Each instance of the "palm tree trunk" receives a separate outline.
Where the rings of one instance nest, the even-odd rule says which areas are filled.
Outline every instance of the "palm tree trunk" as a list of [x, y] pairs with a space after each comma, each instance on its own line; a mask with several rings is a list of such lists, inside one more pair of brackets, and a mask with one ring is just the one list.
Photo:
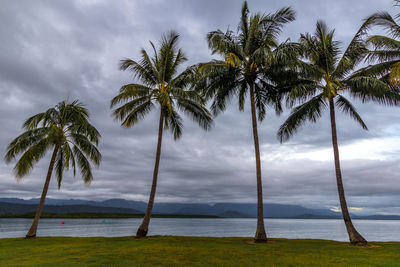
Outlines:
[[259, 147], [259, 143], [257, 125], [257, 121], [255, 103], [254, 88], [254, 84], [250, 84], [250, 92], [252, 123], [254, 142], [255, 150], [256, 164], [257, 186], [257, 228], [255, 236], [254, 241], [258, 243], [262, 243], [267, 241], [266, 231], [264, 226], [263, 205], [262, 183], [261, 170], [261, 164]]
[[150, 218], [152, 213], [152, 209], [154, 204], [154, 200], [156, 191], [158, 172], [161, 152], [162, 137], [163, 131], [163, 108], [161, 108], [159, 124], [158, 141], [157, 148], [156, 157], [153, 175], [153, 180], [148, 204], [144, 218], [142, 222], [137, 231], [136, 236], [138, 238], [146, 237], [148, 231], [148, 227], [150, 222]]
[[52, 173], [54, 166], [55, 161], [58, 150], [58, 149], [57, 145], [54, 149], [49, 166], [46, 179], [44, 186], [39, 204], [35, 215], [34, 220], [26, 236], [27, 239], [31, 238], [35, 238], [39, 221], [44, 205], [47, 193], [51, 178]]
[[351, 218], [348, 211], [342, 179], [340, 164], [339, 153], [337, 139], [336, 126], [335, 117], [334, 102], [332, 98], [329, 100], [330, 110], [331, 127], [332, 135], [332, 140], [334, 156], [337, 183], [339, 198], [343, 217], [349, 237], [350, 243], [360, 245], [366, 245], [367, 241], [359, 234], [352, 223]]

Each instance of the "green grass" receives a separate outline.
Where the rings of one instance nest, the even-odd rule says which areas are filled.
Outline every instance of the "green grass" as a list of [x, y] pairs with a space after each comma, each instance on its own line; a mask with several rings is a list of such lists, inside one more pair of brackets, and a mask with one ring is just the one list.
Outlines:
[[67, 265], [82, 266], [142, 266], [161, 265], [174, 266], [179, 265], [202, 266], [318, 266], [400, 266], [400, 242], [373, 242], [370, 247], [360, 247], [352, 246], [346, 243], [322, 240], [307, 240], [273, 239], [267, 244], [255, 244], [251, 242], [251, 238], [223, 238], [156, 236], [140, 240], [129, 237], [106, 238], [102, 237], [81, 238], [65, 237], [43, 237], [31, 240], [17, 239], [0, 239], [0, 266], [63, 266]]

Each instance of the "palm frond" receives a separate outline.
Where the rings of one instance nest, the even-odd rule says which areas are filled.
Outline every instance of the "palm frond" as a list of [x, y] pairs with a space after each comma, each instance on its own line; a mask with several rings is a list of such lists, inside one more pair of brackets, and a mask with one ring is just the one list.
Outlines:
[[59, 117], [56, 109], [55, 108], [51, 108], [46, 111], [47, 112], [39, 113], [29, 118], [23, 123], [23, 127], [27, 130], [35, 129], [36, 128], [42, 123], [42, 127], [48, 126], [52, 124], [56, 124], [59, 123]]
[[189, 87], [194, 85], [197, 81], [199, 73], [198, 74], [197, 66], [190, 66], [175, 77], [168, 83], [168, 87], [181, 88], [179, 89], [184, 90]]
[[363, 77], [361, 76], [379, 78], [391, 72], [391, 71], [393, 67], [396, 63], [400, 62], [400, 60], [395, 60], [393, 61], [389, 61], [376, 64], [367, 66], [367, 67], [362, 68], [357, 71], [350, 77], [348, 78], [355, 77]]
[[248, 21], [248, 17], [249, 11], [247, 1], [244, 1], [243, 6], [242, 4], [241, 15], [240, 23], [238, 26], [238, 31], [241, 31], [243, 35], [243, 40], [246, 40], [248, 37], [248, 32], [249, 28]]
[[247, 83], [244, 81], [242, 81], [238, 96], [238, 100], [239, 110], [242, 111], [244, 110], [244, 106], [246, 95], [248, 90]]
[[117, 113], [114, 115], [118, 115], [121, 121], [122, 121], [121, 125], [127, 128], [131, 127], [132, 126], [142, 119], [151, 111], [154, 106], [154, 104], [149, 100], [147, 100], [134, 108], [125, 114], [124, 115], [123, 117]]
[[118, 95], [114, 97], [111, 101], [110, 107], [112, 108], [121, 103], [122, 102], [133, 100], [137, 98], [144, 97], [150, 97], [153, 90], [153, 89], [147, 86], [142, 85], [138, 84], [129, 84], [122, 86]]
[[238, 91], [241, 87], [243, 82], [240, 69], [228, 67], [224, 62], [218, 61], [213, 61], [202, 66], [202, 70], [207, 78], [207, 85], [203, 92], [207, 100], [208, 99], [212, 98], [211, 111], [216, 115], [225, 110], [227, 105], [232, 97], [236, 95]]
[[14, 168], [14, 172], [15, 176], [19, 179], [25, 176], [30, 173], [30, 172], [33, 168], [34, 164], [38, 162], [39, 160], [43, 158], [47, 150], [50, 148], [51, 144], [47, 138], [44, 138], [30, 147], [30, 148], [23, 153], [21, 157], [17, 162]]
[[343, 112], [350, 116], [353, 119], [360, 124], [360, 125], [364, 130], [368, 130], [368, 128], [364, 122], [361, 117], [357, 112], [353, 105], [344, 97], [340, 95], [338, 95], [335, 103], [338, 108]]
[[396, 22], [392, 16], [387, 12], [377, 12], [369, 17], [368, 19], [373, 20], [373, 23], [378, 26], [382, 27], [387, 30], [388, 30], [391, 35], [395, 38], [399, 37], [400, 35], [400, 25], [396, 23]]
[[124, 59], [120, 61], [120, 68], [121, 70], [125, 70], [129, 69], [133, 74], [133, 78], [137, 78], [141, 80], [146, 86], [153, 86], [157, 84], [158, 78], [151, 70], [147, 69], [143, 66], [135, 61], [134, 61], [130, 59]]
[[[159, 61], [159, 74], [158, 79], [159, 83], [165, 82], [169, 82], [173, 76], [176, 72], [176, 67], [179, 65], [173, 65], [176, 63], [175, 60], [179, 52], [176, 55], [176, 46], [180, 35], [173, 31], [170, 32], [162, 36], [161, 45], [158, 53]], [[178, 61], [181, 60], [182, 62], [187, 59], [181, 54], [178, 59]]]
[[377, 49], [393, 50], [397, 50], [397, 52], [400, 48], [400, 41], [394, 39], [387, 36], [376, 35], [369, 37], [367, 41], [370, 45], [371, 44]]
[[287, 119], [280, 127], [278, 131], [277, 135], [281, 143], [288, 140], [291, 136], [295, 134], [302, 125], [307, 121], [316, 122], [318, 118], [320, 118], [322, 114], [322, 110], [326, 108], [326, 104], [323, 97], [322, 93], [312, 98], [312, 99], [307, 102], [295, 108]]
[[188, 99], [178, 99], [177, 104], [178, 108], [186, 115], [188, 116], [202, 128], [205, 130], [210, 130], [213, 121], [210, 112], [202, 105], [195, 101]]
[[131, 100], [128, 102], [117, 108], [113, 111], [113, 115], [115, 119], [122, 121], [126, 118], [128, 114], [129, 114], [134, 110], [144, 104], [148, 102], [151, 102], [151, 99], [147, 96], [143, 96], [145, 97], [134, 98], [136, 99]]
[[400, 98], [399, 90], [397, 88], [389, 86], [388, 84], [381, 80], [374, 77], [360, 76], [362, 77], [354, 77], [350, 79], [342, 82], [347, 87], [350, 94], [354, 97], [361, 99], [362, 102], [372, 101], [377, 103], [391, 106], [399, 104]]
[[254, 85], [254, 89], [255, 107], [256, 107], [258, 120], [261, 122], [264, 120], [266, 114], [265, 93], [266, 92], [262, 92], [262, 89], [266, 88], [265, 87], [263, 88], [256, 83]]
[[343, 78], [352, 71], [355, 67], [357, 65], [367, 56], [368, 51], [364, 37], [367, 31], [372, 23], [372, 19], [366, 19], [358, 31], [354, 36], [350, 43], [343, 54], [342, 58], [339, 61], [333, 75], [338, 78]]
[[[71, 138], [74, 145], [80, 149], [80, 151], [96, 165], [98, 166], [101, 162], [102, 156], [98, 149], [93, 143], [89, 141], [85, 135], [79, 134], [71, 134]], [[67, 158], [66, 156], [65, 162], [69, 162], [69, 153]], [[68, 152], [64, 150], [64, 153]]]
[[28, 130], [16, 138], [8, 145], [6, 155], [5, 154], [5, 159], [6, 163], [10, 163], [17, 155], [25, 151], [43, 139], [48, 135], [50, 131], [48, 127], [42, 127], [36, 129]]
[[295, 11], [290, 7], [284, 7], [272, 14], [265, 15], [261, 18], [259, 23], [260, 25], [263, 29], [263, 34], [267, 36], [271, 36], [274, 38], [278, 38], [278, 37], [281, 32], [283, 27], [286, 23], [291, 22], [295, 20]]
[[89, 184], [90, 184], [93, 179], [93, 176], [90, 163], [82, 152], [78, 147], [74, 145], [72, 149], [77, 164], [80, 170], [81, 175], [84, 182], [84, 183]]
[[181, 116], [175, 111], [173, 109], [172, 113], [167, 112], [169, 111], [164, 111], [165, 117], [165, 128], [170, 130], [172, 133], [174, 137], [174, 140], [176, 140], [180, 138], [182, 134], [182, 131], [183, 125]]
[[321, 87], [312, 80], [304, 79], [297, 79], [299, 80], [295, 81], [288, 85], [290, 89], [286, 95], [286, 106], [290, 108], [292, 107], [297, 103], [301, 103], [306, 101], [314, 96], [320, 88]]
[[58, 188], [59, 189], [60, 189], [63, 178], [64, 169], [67, 168], [63, 165], [67, 162], [64, 162], [65, 155], [64, 154], [62, 150], [60, 149], [57, 154], [55, 162], [55, 172], [57, 180]]

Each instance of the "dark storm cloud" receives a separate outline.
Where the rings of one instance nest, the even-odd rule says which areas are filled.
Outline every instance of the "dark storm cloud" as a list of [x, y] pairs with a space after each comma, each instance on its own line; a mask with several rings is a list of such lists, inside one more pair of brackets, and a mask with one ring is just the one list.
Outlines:
[[[138, 59], [140, 48], [149, 48], [148, 40], [157, 41], [163, 33], [173, 29], [181, 34], [180, 44], [189, 59], [187, 65], [212, 59], [205, 38], [206, 32], [217, 29], [236, 29], [242, 1], [186, 1], [182, 0], [130, 1], [19, 1], [5, 0], [0, 10], [0, 91], [0, 122], [2, 126], [0, 145], [4, 153], [8, 143], [22, 131], [20, 127], [24, 119], [65, 99], [80, 99], [91, 111], [93, 124], [101, 131], [103, 137], [100, 147], [104, 157], [101, 167], [95, 170], [95, 179], [90, 186], [84, 186], [78, 175], [75, 179], [68, 172], [59, 192], [53, 180], [48, 196], [55, 198], [77, 198], [101, 200], [111, 198], [146, 200], [151, 182], [155, 153], [158, 113], [155, 111], [132, 129], [123, 129], [110, 115], [109, 102], [121, 85], [131, 81], [131, 75], [118, 70], [118, 61], [125, 57]], [[251, 126], [248, 104], [244, 112], [237, 111], [237, 102], [234, 98], [227, 111], [216, 118], [212, 132], [205, 132], [186, 119], [183, 138], [175, 143], [168, 132], [164, 137], [157, 201], [206, 202], [255, 202], [255, 172]], [[259, 130], [262, 149], [265, 201], [329, 208], [337, 206], [336, 188], [332, 162], [330, 158], [330, 133], [327, 113], [317, 124], [306, 124], [288, 144], [280, 145], [275, 135], [278, 127], [288, 114], [287, 110], [278, 119], [271, 110]], [[379, 148], [375, 156], [344, 152], [343, 170], [350, 206], [363, 208], [362, 212], [374, 212], [391, 213], [400, 212], [399, 202], [400, 190], [398, 174], [399, 150], [395, 148]], [[330, 27], [336, 28], [336, 37], [345, 47], [365, 17], [378, 10], [390, 10], [393, 5], [392, 0], [368, 1], [289, 1], [262, 1], [250, 0], [250, 11], [271, 12], [284, 6], [293, 6], [297, 13], [297, 21], [286, 26], [280, 40], [297, 40], [300, 33], [313, 32], [317, 19], [324, 19]], [[368, 132], [364, 131], [350, 119], [342, 115], [338, 116], [339, 141], [342, 146], [355, 146], [360, 142], [385, 138], [398, 141], [398, 109], [386, 108], [371, 104], [356, 103], [360, 113], [370, 128]], [[30, 175], [21, 181], [16, 181], [12, 174], [12, 165], [0, 164], [0, 197], [37, 197], [40, 193], [48, 162], [46, 158], [41, 161]], [[320, 160], [307, 155], [327, 150], [327, 156]]]

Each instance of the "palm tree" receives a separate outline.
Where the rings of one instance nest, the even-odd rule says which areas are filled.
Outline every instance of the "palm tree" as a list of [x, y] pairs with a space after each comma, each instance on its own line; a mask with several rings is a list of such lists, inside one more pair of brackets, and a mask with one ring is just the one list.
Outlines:
[[267, 237], [264, 225], [261, 165], [257, 121], [257, 117], [261, 123], [265, 117], [267, 106], [272, 106], [278, 115], [282, 110], [280, 96], [280, 89], [279, 82], [284, 81], [286, 68], [296, 57], [297, 45], [289, 42], [278, 44], [278, 37], [284, 25], [295, 19], [295, 12], [289, 7], [283, 8], [272, 14], [263, 14], [257, 13], [250, 16], [246, 0], [242, 7], [240, 21], [237, 34], [230, 30], [224, 33], [220, 30], [209, 32], [207, 36], [209, 46], [213, 54], [218, 54], [224, 58], [199, 65], [206, 81], [200, 84], [206, 97], [213, 99], [211, 108], [215, 115], [225, 110], [227, 102], [235, 95], [239, 100], [239, 110], [243, 112], [246, 95], [249, 94], [250, 99], [251, 113], [256, 163], [257, 191], [257, 229], [255, 235], [255, 242], [267, 242]]
[[212, 123], [212, 119], [211, 115], [205, 106], [205, 100], [194, 90], [190, 89], [190, 85], [193, 83], [196, 71], [194, 67], [189, 67], [177, 75], [178, 68], [187, 60], [182, 51], [176, 47], [179, 38], [178, 34], [172, 31], [162, 37], [160, 47], [157, 51], [153, 43], [150, 41], [154, 54], [151, 59], [144, 49], [141, 50], [141, 60], [137, 62], [130, 59], [121, 60], [120, 69], [125, 70], [129, 69], [141, 83], [133, 83], [122, 86], [118, 95], [113, 98], [111, 102], [111, 108], [119, 104], [124, 103], [114, 110], [113, 114], [116, 119], [122, 121], [122, 126], [128, 128], [134, 125], [143, 118], [157, 106], [160, 108], [159, 122], [158, 139], [152, 186], [146, 211], [143, 221], [137, 231], [136, 237], [145, 237], [147, 234], [155, 196], [161, 150], [163, 129], [169, 129], [173, 134], [175, 140], [180, 138], [182, 133], [182, 119], [178, 110], [186, 114], [202, 128], [206, 130], [210, 129]]
[[342, 214], [351, 243], [364, 245], [368, 242], [359, 234], [353, 225], [347, 207], [342, 179], [337, 138], [335, 111], [335, 106], [356, 121], [363, 129], [368, 130], [366, 125], [354, 107], [344, 95], [346, 94], [365, 102], [370, 100], [381, 104], [390, 105], [397, 104], [399, 99], [398, 92], [392, 89], [384, 82], [372, 76], [368, 76], [355, 71], [357, 64], [363, 60], [368, 52], [363, 37], [370, 22], [366, 21], [354, 37], [343, 54], [340, 53], [339, 42], [333, 40], [335, 30], [329, 30], [324, 22], [318, 20], [315, 34], [302, 34], [299, 41], [303, 52], [303, 57], [299, 64], [299, 77], [310, 81], [307, 87], [294, 87], [288, 96], [289, 105], [293, 105], [298, 101], [302, 103], [294, 109], [278, 131], [278, 136], [281, 142], [288, 140], [306, 121], [316, 122], [321, 117], [323, 110], [329, 107], [330, 113], [332, 142], [334, 157], [337, 185]]
[[54, 167], [58, 183], [58, 189], [60, 189], [64, 171], [68, 170], [71, 165], [75, 176], [76, 170], [76, 164], [80, 170], [83, 181], [88, 185], [93, 179], [93, 177], [89, 160], [98, 166], [101, 160], [101, 155], [97, 148], [98, 143], [101, 136], [94, 126], [92, 126], [88, 120], [89, 114], [83, 104], [77, 101], [70, 103], [64, 101], [44, 112], [35, 115], [31, 117], [24, 122], [23, 127], [26, 131], [15, 139], [9, 144], [5, 158], [6, 163], [10, 162], [19, 154], [23, 154], [15, 165], [14, 170], [15, 175], [19, 180], [31, 172], [35, 163], [44, 157], [49, 148], [53, 150], [48, 170], [40, 201], [31, 227], [25, 238], [35, 238], [40, 217], [43, 207]]

